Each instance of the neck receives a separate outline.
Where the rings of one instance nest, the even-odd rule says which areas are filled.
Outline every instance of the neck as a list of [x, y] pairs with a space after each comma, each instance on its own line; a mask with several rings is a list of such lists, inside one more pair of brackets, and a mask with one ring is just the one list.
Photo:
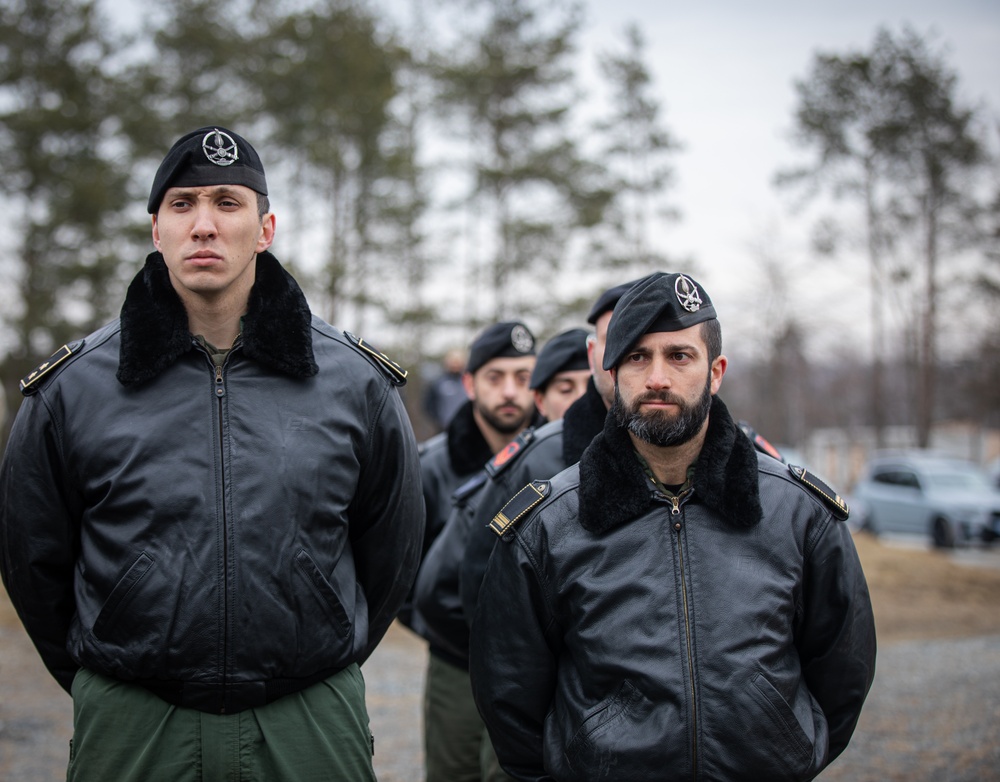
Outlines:
[[666, 447], [656, 446], [638, 438], [629, 431], [629, 436], [635, 448], [647, 462], [657, 479], [662, 483], [669, 486], [681, 485], [686, 481], [688, 468], [697, 460], [704, 442], [708, 423], [707, 418], [699, 433], [688, 442], [675, 446]]
[[240, 320], [246, 312], [254, 277], [249, 277], [240, 284], [235, 284], [224, 290], [214, 294], [197, 293], [174, 286], [187, 312], [189, 329], [192, 335], [201, 335], [212, 345], [221, 349], [230, 349], [240, 332]]
[[240, 320], [246, 311], [246, 300], [226, 302], [208, 302], [200, 298], [194, 302], [184, 301], [188, 316], [188, 328], [193, 335], [201, 335], [212, 345], [221, 349], [227, 349], [231, 347], [240, 333]]

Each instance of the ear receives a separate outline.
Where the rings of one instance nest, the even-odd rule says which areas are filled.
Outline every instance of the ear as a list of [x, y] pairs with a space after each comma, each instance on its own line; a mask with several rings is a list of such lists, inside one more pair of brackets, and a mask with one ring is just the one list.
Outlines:
[[259, 253], [263, 252], [269, 248], [273, 242], [276, 228], [276, 216], [272, 213], [268, 213], [263, 216], [261, 228], [261, 233], [257, 243], [256, 252]]
[[469, 399], [472, 400], [475, 398], [474, 387], [473, 374], [468, 372], [463, 372], [462, 377], [462, 381], [463, 387]]
[[152, 225], [152, 238], [154, 246], [157, 251], [161, 251], [160, 242], [158, 231], [158, 227], [157, 214], [153, 214], [151, 217]]
[[721, 386], [723, 378], [728, 366], [728, 359], [724, 356], [719, 355], [713, 363], [710, 374], [711, 378], [711, 395], [717, 394]]
[[532, 391], [536, 408], [540, 414], [547, 417], [547, 414], [543, 407], [544, 394], [537, 389], [533, 389]]

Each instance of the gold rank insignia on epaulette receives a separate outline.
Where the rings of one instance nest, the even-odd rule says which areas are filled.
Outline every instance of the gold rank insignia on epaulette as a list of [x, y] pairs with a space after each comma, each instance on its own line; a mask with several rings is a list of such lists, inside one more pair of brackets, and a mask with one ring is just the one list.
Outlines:
[[27, 396], [35, 391], [39, 382], [47, 375], [67, 359], [82, 346], [83, 342], [77, 342], [70, 345], [64, 345], [45, 361], [20, 381], [20, 390], [23, 395]]
[[408, 372], [385, 354], [379, 351], [359, 337], [344, 330], [345, 337], [360, 350], [376, 362], [388, 375], [393, 383], [398, 386], [405, 385]]
[[525, 516], [549, 494], [550, 486], [549, 481], [532, 481], [514, 495], [494, 517], [488, 526], [501, 538], [509, 528]]
[[836, 518], [842, 521], [847, 519], [849, 515], [849, 507], [842, 497], [826, 483], [803, 467], [788, 464], [788, 469], [793, 476], [820, 498], [829, 507]]

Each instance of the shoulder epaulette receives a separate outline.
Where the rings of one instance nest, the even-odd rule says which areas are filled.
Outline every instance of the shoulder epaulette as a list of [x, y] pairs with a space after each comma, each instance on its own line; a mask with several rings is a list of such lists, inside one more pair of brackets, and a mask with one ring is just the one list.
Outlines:
[[523, 431], [512, 441], [502, 449], [486, 464], [485, 469], [490, 478], [494, 478], [510, 465], [534, 438], [534, 428], [530, 428]]
[[849, 515], [849, 507], [842, 497], [826, 483], [803, 467], [788, 464], [788, 469], [793, 476], [822, 500], [830, 509], [835, 517], [842, 521], [847, 519]]
[[343, 331], [344, 335], [350, 343], [360, 350], [367, 357], [397, 386], [405, 385], [408, 374], [400, 365], [362, 339], [349, 332]]
[[551, 484], [547, 481], [532, 481], [514, 495], [494, 517], [488, 526], [498, 535], [502, 537], [508, 529], [519, 521], [544, 499], [548, 496]]
[[82, 348], [84, 341], [80, 340], [63, 346], [51, 356], [20, 381], [20, 390], [23, 395], [27, 396], [35, 392], [40, 385], [40, 381], [71, 356]]
[[452, 504], [458, 504], [463, 503], [466, 499], [480, 489], [485, 483], [488, 476], [484, 471], [480, 470], [472, 477], [459, 486], [452, 494]]

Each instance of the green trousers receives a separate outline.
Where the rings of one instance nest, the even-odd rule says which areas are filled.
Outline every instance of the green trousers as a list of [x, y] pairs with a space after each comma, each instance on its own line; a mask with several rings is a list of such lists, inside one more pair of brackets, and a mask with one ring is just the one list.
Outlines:
[[431, 653], [429, 657], [424, 702], [424, 715], [426, 782], [504, 782], [512, 779], [500, 768], [489, 737], [473, 699], [469, 673]]
[[269, 704], [229, 715], [210, 714], [169, 704], [141, 687], [117, 681], [83, 669], [73, 681], [74, 727], [67, 778], [68, 782], [355, 782], [374, 782], [372, 743], [365, 701], [364, 679], [355, 664], [317, 684]]

